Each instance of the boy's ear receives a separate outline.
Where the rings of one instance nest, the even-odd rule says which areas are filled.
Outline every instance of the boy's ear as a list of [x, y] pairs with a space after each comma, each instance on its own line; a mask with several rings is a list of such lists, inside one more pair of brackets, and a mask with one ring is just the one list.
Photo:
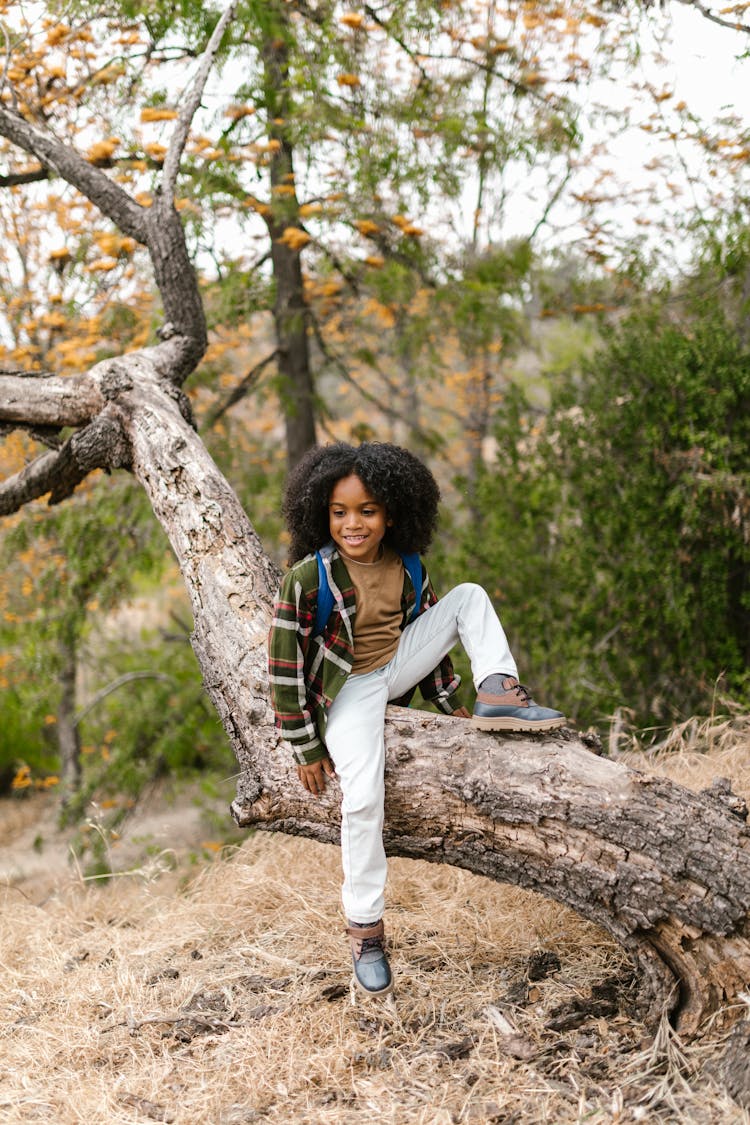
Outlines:
[[393, 519], [387, 517], [386, 522], [386, 526], [388, 527], [392, 527], [393, 525]]

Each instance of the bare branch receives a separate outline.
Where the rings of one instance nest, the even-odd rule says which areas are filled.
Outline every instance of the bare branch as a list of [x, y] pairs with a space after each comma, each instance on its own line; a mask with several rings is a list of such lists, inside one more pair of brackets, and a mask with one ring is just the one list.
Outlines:
[[697, 0], [678, 0], [678, 2], [688, 7], [693, 7], [706, 19], [722, 27], [732, 30], [750, 33], [750, 25], [737, 20], [725, 17], [715, 13], [709, 8]]
[[205, 428], [209, 429], [235, 404], [250, 393], [256, 386], [265, 368], [278, 357], [279, 349], [277, 348], [254, 366], [232, 390], [225, 400], [208, 413], [205, 423]]
[[334, 250], [325, 245], [318, 239], [312, 238], [313, 243], [328, 259], [334, 267], [341, 275], [347, 283], [354, 294], [358, 296], [360, 292], [359, 280], [352, 271], [347, 269]]
[[187, 97], [180, 111], [178, 120], [172, 136], [164, 162], [161, 189], [164, 200], [171, 205], [174, 195], [174, 189], [180, 161], [187, 139], [192, 120], [200, 104], [206, 82], [225, 31], [237, 8], [236, 0], [232, 0], [217, 24], [201, 59], [198, 69]]
[[18, 510], [24, 505], [49, 493], [49, 504], [55, 504], [67, 498], [91, 471], [98, 468], [128, 467], [129, 455], [120, 424], [112, 414], [108, 414], [106, 409], [93, 423], [72, 435], [59, 451], [45, 453], [26, 466], [19, 472], [8, 478], [0, 486], [0, 516], [8, 515]]
[[[424, 267], [420, 262], [414, 260], [394, 246], [385, 234], [373, 232], [367, 235], [368, 240], [373, 243], [384, 257], [403, 266], [417, 274], [427, 286], [434, 289], [438, 287], [438, 281]], [[353, 223], [348, 223], [352, 230], [356, 229]], [[328, 250], [321, 246], [327, 255]]]
[[138, 680], [153, 679], [169, 683], [174, 683], [173, 678], [165, 674], [151, 671], [134, 671], [120, 676], [96, 693], [90, 701], [76, 714], [73, 725], [77, 727], [81, 722], [102, 700], [121, 687]]
[[550, 197], [546, 205], [542, 214], [538, 220], [528, 238], [528, 242], [532, 243], [539, 231], [547, 222], [550, 212], [557, 202], [570, 179], [574, 170], [569, 162], [567, 169], [560, 182]]
[[33, 426], [28, 428], [28, 432], [31, 438], [50, 449], [56, 450], [60, 450], [64, 444], [64, 440], [61, 436], [61, 427]]
[[103, 408], [104, 400], [99, 385], [90, 375], [76, 375], [64, 378], [48, 374], [0, 372], [0, 421], [11, 423], [15, 426], [44, 427], [79, 426], [87, 423]]
[[[490, 62], [464, 55], [453, 56], [438, 52], [422, 52], [421, 57], [436, 62], [445, 63], [454, 62], [462, 62], [478, 71], [482, 71], [488, 73], [490, 77], [497, 77], [517, 94], [527, 96], [545, 106], [551, 104], [559, 109], [565, 106], [567, 101], [564, 97], [555, 97], [551, 99], [529, 82], [514, 78], [498, 69], [494, 59]], [[681, 0], [682, 3], [690, 0]]]
[[0, 134], [24, 151], [34, 156], [49, 169], [54, 171], [88, 198], [125, 234], [145, 244], [147, 240], [146, 234], [145, 209], [134, 201], [124, 190], [73, 148], [31, 124], [20, 115], [0, 105]]
[[388, 22], [383, 20], [371, 5], [365, 4], [365, 12], [401, 49], [405, 53], [420, 75], [420, 82], [432, 88], [432, 81], [429, 75], [421, 63], [418, 54], [410, 48], [403, 38], [393, 32]]
[[0, 188], [4, 188], [18, 186], [31, 183], [40, 182], [49, 179], [49, 170], [41, 166], [38, 169], [31, 171], [12, 173], [5, 175], [0, 175]]
[[357, 382], [339, 356], [335, 354], [325, 341], [320, 327], [311, 310], [308, 315], [312, 323], [316, 341], [326, 360], [335, 366], [341, 378], [353, 388], [366, 401], [377, 407], [386, 416], [409, 426], [413, 433], [429, 444], [434, 441], [434, 436], [415, 423], [413, 419], [408, 417], [390, 405], [384, 399], [368, 391]]

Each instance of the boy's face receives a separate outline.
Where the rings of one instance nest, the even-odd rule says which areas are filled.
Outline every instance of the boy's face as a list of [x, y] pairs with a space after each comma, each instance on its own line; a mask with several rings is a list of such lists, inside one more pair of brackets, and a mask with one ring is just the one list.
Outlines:
[[392, 521], [388, 519], [385, 506], [374, 498], [355, 474], [338, 480], [332, 491], [329, 504], [329, 524], [331, 536], [342, 555], [363, 563], [375, 562], [378, 557], [383, 538]]

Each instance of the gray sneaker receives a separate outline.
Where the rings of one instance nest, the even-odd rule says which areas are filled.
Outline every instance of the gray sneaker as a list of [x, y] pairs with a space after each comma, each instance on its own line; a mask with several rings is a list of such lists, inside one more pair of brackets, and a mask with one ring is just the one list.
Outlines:
[[355, 985], [368, 996], [385, 996], [393, 990], [392, 975], [384, 947], [384, 925], [382, 919], [377, 922], [367, 925], [350, 924], [346, 931], [350, 936]]
[[481, 729], [489, 731], [537, 731], [554, 729], [564, 725], [566, 720], [563, 714], [555, 710], [537, 705], [532, 699], [528, 690], [513, 676], [508, 675], [502, 678], [503, 693], [499, 694], [483, 691], [480, 685], [473, 712], [472, 724]]

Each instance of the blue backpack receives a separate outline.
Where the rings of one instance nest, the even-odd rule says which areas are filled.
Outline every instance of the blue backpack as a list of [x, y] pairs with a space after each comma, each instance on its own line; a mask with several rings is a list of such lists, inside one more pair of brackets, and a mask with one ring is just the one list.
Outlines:
[[[334, 605], [334, 597], [330, 587], [327, 574], [320, 551], [316, 551], [316, 555], [318, 570], [318, 588], [316, 613], [313, 636], [317, 636], [322, 634], [327, 624]], [[415, 605], [409, 620], [410, 624], [418, 614], [420, 607], [422, 583], [422, 566], [420, 557], [418, 553], [399, 553], [404, 566], [412, 582], [416, 595]]]

